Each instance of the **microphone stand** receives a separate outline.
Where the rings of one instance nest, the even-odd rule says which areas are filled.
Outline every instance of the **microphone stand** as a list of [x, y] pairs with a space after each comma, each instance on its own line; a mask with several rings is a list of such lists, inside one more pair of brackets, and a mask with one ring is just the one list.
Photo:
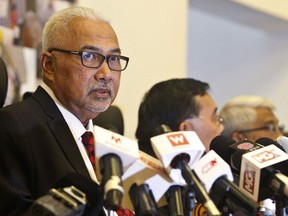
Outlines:
[[196, 200], [196, 196], [195, 191], [191, 186], [187, 186], [184, 193], [184, 206], [185, 206], [184, 210], [184, 214], [185, 216], [189, 216], [193, 215], [193, 210], [197, 204]]
[[131, 187], [129, 191], [130, 198], [133, 205], [135, 211], [135, 215], [140, 216], [156, 216], [157, 214], [157, 204], [154, 197], [153, 193], [150, 189], [148, 184], [145, 184], [137, 185], [135, 182]]
[[275, 195], [275, 199], [276, 207], [275, 205], [276, 210], [275, 215], [280, 216], [287, 216], [288, 214], [288, 203], [287, 198], [284, 197], [278, 194]]
[[166, 198], [168, 203], [169, 215], [178, 216], [184, 216], [183, 196], [183, 192], [184, 190], [183, 186], [175, 185], [174, 185], [170, 187], [166, 193]]
[[187, 163], [182, 160], [178, 160], [175, 167], [172, 168], [179, 168], [181, 171], [182, 176], [186, 182], [189, 188], [190, 185], [194, 190], [195, 190], [197, 199], [201, 204], [202, 202], [207, 211], [210, 216], [220, 216], [221, 214], [216, 206], [210, 198], [194, 172], [195, 171], [191, 171], [189, 165], [188, 167]]

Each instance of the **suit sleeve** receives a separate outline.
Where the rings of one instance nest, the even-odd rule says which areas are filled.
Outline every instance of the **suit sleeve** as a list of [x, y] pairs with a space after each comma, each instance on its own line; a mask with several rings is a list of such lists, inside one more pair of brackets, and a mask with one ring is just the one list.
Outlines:
[[22, 132], [21, 124], [18, 124], [18, 120], [13, 118], [9, 113], [5, 112], [0, 112], [0, 182], [0, 198], [1, 202], [0, 207], [0, 215], [20, 215], [27, 210], [32, 203], [33, 199], [31, 193], [34, 181], [28, 176], [33, 176], [33, 172], [32, 159], [25, 135]]

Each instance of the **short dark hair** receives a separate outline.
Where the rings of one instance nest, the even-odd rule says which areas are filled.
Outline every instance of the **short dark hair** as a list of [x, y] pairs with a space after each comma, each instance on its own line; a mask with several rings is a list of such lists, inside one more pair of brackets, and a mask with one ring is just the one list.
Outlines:
[[169, 126], [172, 131], [178, 130], [179, 124], [184, 120], [192, 116], [198, 116], [200, 109], [199, 104], [195, 101], [195, 96], [204, 96], [210, 88], [209, 84], [201, 81], [190, 78], [174, 78], [176, 79], [171, 79], [157, 83], [146, 93], [140, 105], [138, 112], [138, 124], [135, 136], [138, 140], [140, 150], [141, 150], [155, 157], [155, 155], [150, 142], [150, 138], [155, 135], [153, 131], [162, 124]]

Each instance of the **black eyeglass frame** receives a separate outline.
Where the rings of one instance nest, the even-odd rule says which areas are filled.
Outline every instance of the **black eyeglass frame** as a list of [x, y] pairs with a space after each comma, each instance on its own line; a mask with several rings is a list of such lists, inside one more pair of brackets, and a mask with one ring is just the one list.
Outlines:
[[263, 130], [267, 130], [271, 132], [276, 132], [278, 130], [282, 132], [284, 131], [284, 125], [279, 126], [271, 125], [273, 124], [261, 127], [249, 129], [241, 130], [236, 131], [236, 132], [241, 133], [247, 133], [257, 131]]
[[[124, 56], [120, 55], [109, 55], [105, 56], [100, 53], [99, 53], [92, 51], [72, 51], [63, 49], [55, 48], [51, 48], [46, 51], [50, 53], [56, 51], [70, 54], [77, 55], [81, 57], [81, 62], [83, 66], [90, 68], [94, 68], [96, 69], [101, 67], [105, 60], [106, 60], [108, 66], [110, 70], [117, 71], [123, 71], [127, 68], [129, 60], [129, 57]], [[99, 66], [95, 67], [88, 66], [83, 63], [83, 52], [84, 54], [91, 53], [96, 54], [100, 56], [101, 56], [102, 60], [100, 61]], [[125, 61], [125, 65], [121, 70], [117, 69], [115, 69], [111, 68], [110, 63], [109, 65], [109, 60], [114, 57], [116, 57]]]

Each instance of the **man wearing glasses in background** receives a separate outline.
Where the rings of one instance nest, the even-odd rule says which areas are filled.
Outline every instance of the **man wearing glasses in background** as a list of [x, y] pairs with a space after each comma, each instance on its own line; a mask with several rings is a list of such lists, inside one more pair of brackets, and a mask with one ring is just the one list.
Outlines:
[[[100, 17], [91, 9], [78, 7], [66, 9], [54, 14], [44, 26], [42, 41], [42, 52], [40, 58], [43, 76], [43, 82], [31, 97], [19, 103], [4, 107], [0, 112], [0, 197], [0, 215], [20, 215], [26, 211], [36, 199], [45, 195], [53, 188], [57, 181], [69, 173], [77, 173], [97, 181], [93, 166], [82, 142], [82, 135], [88, 131], [93, 131], [92, 119], [109, 107], [116, 97], [119, 88], [121, 73], [127, 66], [129, 58], [121, 55], [121, 51], [116, 34], [108, 22]], [[84, 215], [92, 215], [94, 206], [86, 208]], [[100, 215], [105, 214], [102, 210]]]
[[247, 139], [251, 141], [255, 141], [262, 137], [267, 137], [274, 140], [279, 136], [283, 135], [283, 126], [279, 126], [279, 121], [274, 113], [275, 107], [272, 102], [263, 97], [251, 95], [244, 95], [233, 98], [226, 102], [220, 112], [221, 119], [223, 117], [224, 130], [222, 134], [231, 138], [236, 141]]
[[[255, 141], [260, 138], [265, 137], [275, 140], [275, 139], [283, 134], [284, 127], [279, 125], [279, 121], [274, 113], [275, 107], [272, 102], [265, 98], [259, 96], [249, 95], [243, 95], [231, 99], [226, 102], [220, 111], [220, 115], [223, 120], [224, 128], [223, 135], [231, 138], [237, 142], [242, 140], [247, 139], [251, 141]], [[262, 200], [261, 205], [266, 208], [266, 215], [275, 215], [275, 204], [271, 199], [267, 199], [263, 201]], [[237, 175], [234, 175], [234, 181], [238, 184], [239, 179]]]

